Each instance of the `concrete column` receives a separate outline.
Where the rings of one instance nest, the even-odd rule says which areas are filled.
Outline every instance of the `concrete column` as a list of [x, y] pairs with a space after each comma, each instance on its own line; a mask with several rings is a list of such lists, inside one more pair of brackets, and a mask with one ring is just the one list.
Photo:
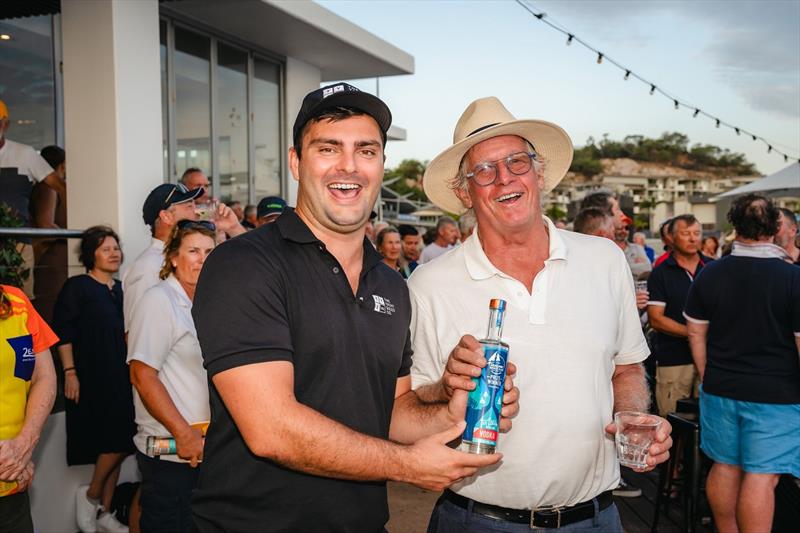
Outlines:
[[[285, 134], [287, 151], [293, 145], [292, 132], [295, 118], [300, 109], [302, 101], [306, 94], [320, 87], [321, 81], [321, 72], [319, 68], [294, 58], [288, 57], [286, 61], [285, 72], [285, 101], [286, 125]], [[284, 153], [284, 167], [286, 171], [286, 177], [285, 199], [290, 206], [296, 205], [297, 193], [297, 183], [288, 167], [288, 159]]]
[[97, 224], [108, 224], [119, 232], [128, 264], [148, 245], [149, 234], [142, 220], [141, 209], [147, 193], [162, 182], [162, 148], [158, 0], [71, 0], [62, 4], [62, 15], [65, 145], [68, 156], [69, 227], [82, 229]]

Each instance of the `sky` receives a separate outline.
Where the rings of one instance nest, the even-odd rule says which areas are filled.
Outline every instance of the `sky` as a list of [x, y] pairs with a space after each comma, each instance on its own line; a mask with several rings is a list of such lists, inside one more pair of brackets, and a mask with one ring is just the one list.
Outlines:
[[[525, 0], [534, 12], [545, 12], [545, 19], [562, 28], [675, 97], [726, 122], [765, 138], [777, 149], [789, 155], [789, 164], [777, 153], [767, 154], [767, 145], [723, 126], [716, 129], [714, 120], [701, 115], [693, 119], [693, 109], [675, 110], [673, 101], [657, 93], [651, 96], [649, 86], [633, 78], [624, 81], [624, 72], [606, 60], [597, 65], [597, 54], [574, 42], [567, 47], [565, 35], [539, 21], [513, 0], [446, 1], [442, 0], [316, 0], [320, 4], [415, 57], [415, 74], [380, 78], [379, 95], [393, 111], [394, 123], [407, 130], [407, 140], [387, 145], [387, 166], [392, 167], [405, 158], [430, 160], [452, 143], [453, 128], [468, 103], [483, 96], [497, 96], [515, 117], [552, 121], [566, 130], [576, 147], [584, 146], [589, 137], [621, 140], [625, 135], [659, 136], [666, 131], [687, 134], [691, 144], [712, 144], [744, 155], [763, 174], [773, 173], [800, 159], [800, 0], [715, 1], [699, 0], [687, 1]], [[378, 85], [374, 79], [348, 81], [374, 94]]]

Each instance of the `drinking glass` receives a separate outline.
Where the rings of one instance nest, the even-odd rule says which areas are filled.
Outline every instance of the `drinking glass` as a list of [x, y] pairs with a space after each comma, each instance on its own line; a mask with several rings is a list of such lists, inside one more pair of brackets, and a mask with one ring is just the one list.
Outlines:
[[661, 423], [661, 419], [657, 416], [646, 413], [630, 411], [619, 411], [614, 416], [616, 431], [615, 438], [619, 461], [621, 465], [637, 469], [643, 469], [648, 467], [646, 462], [649, 448], [655, 440], [656, 432]]

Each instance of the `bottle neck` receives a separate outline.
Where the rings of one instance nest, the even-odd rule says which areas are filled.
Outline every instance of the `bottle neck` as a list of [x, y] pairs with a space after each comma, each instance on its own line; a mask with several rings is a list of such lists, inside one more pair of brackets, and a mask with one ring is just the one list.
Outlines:
[[489, 319], [486, 338], [489, 340], [494, 340], [499, 341], [501, 340], [503, 325], [504, 312], [498, 309], [490, 309]]

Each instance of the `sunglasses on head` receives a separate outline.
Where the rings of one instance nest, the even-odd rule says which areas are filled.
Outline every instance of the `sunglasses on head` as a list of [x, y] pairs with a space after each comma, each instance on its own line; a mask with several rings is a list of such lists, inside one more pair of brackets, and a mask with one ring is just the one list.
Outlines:
[[187, 219], [183, 219], [177, 222], [177, 227], [182, 230], [189, 228], [194, 228], [201, 227], [214, 232], [216, 231], [216, 227], [214, 223], [207, 221], [203, 220], [197, 221]]

